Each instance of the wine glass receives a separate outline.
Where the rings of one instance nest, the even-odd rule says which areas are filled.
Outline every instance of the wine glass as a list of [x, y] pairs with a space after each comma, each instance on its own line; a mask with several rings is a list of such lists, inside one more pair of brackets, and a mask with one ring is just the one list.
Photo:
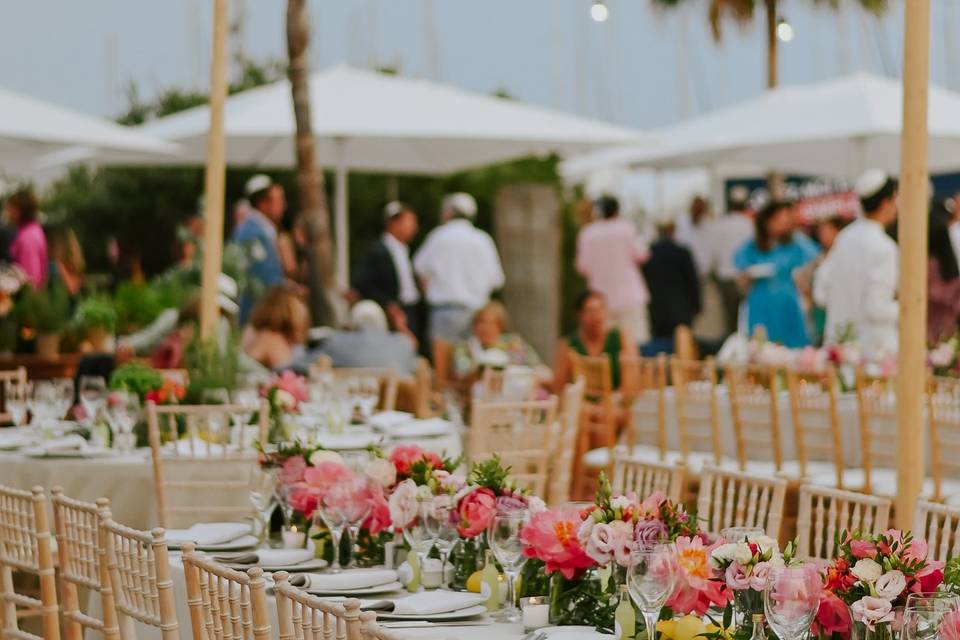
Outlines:
[[403, 536], [420, 561], [420, 569], [422, 574], [426, 563], [427, 556], [436, 542], [438, 533], [438, 527], [436, 522], [432, 496], [417, 496], [417, 515], [412, 522], [407, 525], [403, 532]]
[[[211, 440], [218, 443], [222, 442], [222, 437], [227, 425], [225, 424], [227, 416], [222, 411], [211, 411], [206, 414], [207, 420], [207, 430]], [[201, 403], [207, 405], [230, 405], [230, 399], [229, 391], [223, 388], [212, 388], [203, 390], [201, 394]]]
[[56, 412], [59, 405], [58, 400], [58, 390], [52, 381], [46, 380], [36, 382], [33, 387], [32, 403], [30, 407], [35, 417], [35, 421], [45, 435], [50, 436], [54, 435], [55, 429], [49, 429], [50, 423], [56, 419]]
[[365, 423], [369, 422], [379, 403], [380, 389], [380, 383], [377, 377], [360, 377], [354, 381], [353, 394], [359, 407], [361, 415]]
[[[335, 485], [334, 490], [343, 491], [340, 498], [341, 512], [350, 536], [351, 550], [358, 545], [359, 532], [360, 526], [370, 513], [371, 506], [369, 498], [367, 478], [356, 476]], [[356, 558], [352, 553], [346, 567], [351, 568], [356, 567]]]
[[88, 424], [91, 426], [95, 424], [98, 415], [105, 405], [107, 396], [106, 385], [104, 378], [100, 376], [81, 376], [80, 381], [80, 400], [84, 410]]
[[64, 418], [68, 413], [74, 404], [75, 392], [75, 386], [72, 378], [59, 378], [53, 381], [58, 391], [58, 404], [57, 413], [60, 418]]
[[767, 622], [781, 640], [800, 640], [806, 636], [818, 608], [822, 589], [822, 583], [814, 565], [774, 568], [768, 576], [764, 592], [764, 610]]
[[109, 425], [113, 434], [114, 446], [121, 453], [128, 452], [133, 449], [133, 429], [139, 417], [140, 407], [139, 398], [136, 394], [123, 390], [116, 390], [108, 395], [107, 402], [107, 417]]
[[743, 542], [760, 537], [765, 535], [765, 531], [762, 527], [739, 526], [725, 528], [721, 530], [721, 536], [727, 543], [736, 543]]
[[960, 597], [951, 593], [928, 592], [908, 594], [904, 610], [901, 631], [902, 640], [917, 640], [940, 637], [940, 626], [948, 614], [952, 614], [948, 620], [948, 624], [958, 624], [960, 620], [954, 619], [960, 607]]
[[12, 381], [7, 381], [4, 388], [4, 401], [6, 409], [10, 414], [14, 427], [20, 427], [24, 425], [27, 415], [32, 395], [32, 383], [29, 382], [22, 384]]
[[441, 587], [446, 587], [446, 567], [449, 555], [459, 538], [457, 512], [454, 507], [452, 497], [447, 495], [440, 495], [435, 498], [434, 505], [434, 513], [438, 528], [436, 544], [441, 554], [442, 570]]
[[337, 573], [341, 572], [340, 553], [340, 544], [343, 532], [347, 524], [346, 513], [343, 502], [349, 499], [340, 482], [336, 483], [319, 495], [317, 505], [316, 513], [330, 531], [333, 548], [332, 561], [330, 572]]
[[631, 556], [631, 565], [627, 569], [627, 587], [632, 600], [641, 611], [643, 616], [648, 639], [655, 640], [655, 626], [663, 606], [673, 591], [675, 578], [672, 546], [659, 544], [661, 545], [640, 546]]
[[257, 513], [260, 526], [259, 541], [262, 545], [269, 533], [270, 517], [278, 503], [277, 488], [279, 470], [275, 467], [265, 468], [257, 465], [252, 471], [249, 477], [248, 485], [250, 501]]
[[520, 531], [529, 520], [529, 512], [523, 508], [506, 511], [498, 511], [493, 520], [488, 531], [488, 540], [495, 556], [508, 578], [508, 601], [500, 617], [504, 622], [516, 622], [520, 620], [520, 612], [516, 605], [516, 579], [526, 560], [523, 554], [523, 546], [520, 539]]

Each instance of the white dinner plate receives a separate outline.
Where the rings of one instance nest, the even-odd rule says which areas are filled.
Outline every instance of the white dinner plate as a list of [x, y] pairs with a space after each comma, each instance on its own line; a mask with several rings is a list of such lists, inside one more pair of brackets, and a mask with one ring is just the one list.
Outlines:
[[431, 614], [397, 614], [381, 611], [377, 611], [377, 618], [379, 619], [440, 621], [445, 620], [460, 620], [484, 614], [487, 612], [487, 607], [482, 604], [450, 612]]
[[302, 573], [320, 571], [324, 570], [329, 564], [324, 560], [318, 559], [312, 559], [298, 564], [286, 565], [250, 564], [223, 563], [227, 566], [235, 570], [244, 571], [253, 567], [257, 567], [266, 572], [277, 572], [282, 571]]
[[112, 449], [87, 447], [82, 449], [69, 449], [48, 451], [42, 447], [28, 447], [20, 450], [22, 454], [27, 457], [34, 458], [100, 458], [113, 456], [115, 452]]
[[[237, 551], [256, 548], [259, 544], [259, 539], [255, 536], [251, 534], [242, 536], [231, 541], [216, 544], [202, 545], [197, 545], [197, 550], [202, 551], [214, 552], [223, 551]], [[180, 542], [169, 541], [168, 546], [172, 549], [180, 549], [182, 545]]]
[[399, 591], [404, 588], [402, 582], [397, 581], [360, 589], [342, 590], [304, 589], [308, 592], [315, 595], [321, 595], [333, 597], [351, 597], [382, 594], [394, 591]]

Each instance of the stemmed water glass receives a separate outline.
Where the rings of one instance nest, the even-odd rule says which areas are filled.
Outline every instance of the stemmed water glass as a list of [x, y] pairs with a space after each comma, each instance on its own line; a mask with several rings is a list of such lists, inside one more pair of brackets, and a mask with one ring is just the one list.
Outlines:
[[86, 416], [86, 421], [89, 426], [95, 425], [97, 417], [106, 404], [107, 389], [104, 378], [100, 376], [82, 376], [80, 379], [80, 400]]
[[14, 426], [19, 427], [24, 425], [26, 419], [32, 393], [32, 383], [27, 382], [22, 384], [12, 381], [7, 381], [4, 390], [4, 400], [6, 409], [9, 413]]
[[648, 639], [655, 640], [655, 626], [663, 606], [673, 591], [675, 578], [672, 549], [670, 545], [659, 544], [639, 547], [631, 556], [631, 565], [627, 569], [627, 587], [632, 600], [640, 610], [643, 616]]
[[781, 640], [800, 640], [806, 636], [819, 606], [822, 589], [822, 582], [813, 565], [772, 569], [768, 576], [764, 594], [764, 610], [767, 622]]
[[[368, 480], [358, 476], [335, 485], [343, 492], [341, 499], [341, 511], [350, 536], [350, 545], [351, 551], [358, 546], [358, 542], [360, 526], [369, 514], [371, 509], [368, 490]], [[351, 568], [355, 567], [357, 563], [356, 556], [352, 553], [346, 567]]]
[[908, 594], [904, 610], [901, 631], [901, 640], [921, 640], [937, 638], [941, 637], [940, 626], [947, 614], [956, 614], [960, 609], [960, 597], [951, 593], [930, 592]]
[[367, 376], [352, 379], [349, 384], [350, 386], [349, 392], [353, 400], [359, 408], [362, 417], [365, 423], [369, 421], [375, 410], [379, 402], [380, 390], [380, 381], [375, 377]]
[[529, 520], [529, 513], [526, 509], [501, 510], [495, 515], [488, 531], [488, 540], [495, 557], [506, 574], [508, 579], [508, 601], [500, 617], [504, 622], [515, 622], [520, 620], [520, 612], [516, 605], [516, 579], [526, 560], [520, 538], [521, 529]]
[[56, 412], [59, 419], [63, 419], [67, 415], [74, 403], [75, 391], [74, 381], [70, 378], [57, 378], [54, 382], [57, 392], [57, 408]]
[[447, 561], [452, 550], [459, 538], [457, 512], [454, 507], [452, 497], [447, 495], [439, 495], [434, 500], [434, 513], [438, 529], [436, 545], [441, 554], [441, 587], [447, 587], [446, 572]]
[[348, 504], [353, 498], [352, 479], [347, 481], [341, 481], [332, 485], [318, 496], [316, 513], [330, 531], [333, 548], [332, 561], [330, 572], [337, 573], [341, 571], [340, 552], [340, 546], [344, 530], [348, 524], [347, 518], [350, 514]]
[[33, 389], [32, 402], [30, 405], [31, 412], [34, 416], [34, 421], [46, 435], [54, 435], [54, 429], [47, 429], [56, 418], [55, 414], [59, 405], [58, 392], [57, 388], [52, 381], [44, 380], [34, 384]]
[[404, 538], [418, 557], [420, 568], [422, 574], [426, 562], [427, 556], [437, 540], [438, 529], [434, 508], [434, 498], [430, 496], [417, 496], [417, 516], [406, 527], [403, 531]]
[[278, 503], [277, 491], [278, 475], [279, 471], [277, 467], [265, 468], [258, 465], [252, 470], [249, 479], [249, 495], [250, 501], [257, 513], [260, 526], [259, 539], [261, 545], [269, 535], [270, 517]]
[[134, 448], [133, 429], [139, 417], [140, 409], [139, 397], [135, 394], [124, 390], [116, 390], [109, 395], [107, 401], [107, 419], [113, 435], [114, 447], [119, 452], [129, 452]]

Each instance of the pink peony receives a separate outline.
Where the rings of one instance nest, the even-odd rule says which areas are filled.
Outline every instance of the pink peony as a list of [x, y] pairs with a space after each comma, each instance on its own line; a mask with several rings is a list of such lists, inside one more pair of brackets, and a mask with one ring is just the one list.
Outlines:
[[303, 514], [305, 519], [310, 520], [317, 506], [319, 496], [315, 488], [310, 487], [304, 483], [299, 483], [290, 490], [287, 496], [287, 501], [290, 507], [295, 511]]
[[368, 490], [368, 496], [367, 498], [370, 509], [369, 514], [361, 527], [370, 532], [371, 535], [375, 535], [391, 526], [392, 520], [389, 505], [384, 495], [382, 488], [378, 486], [374, 486]]
[[411, 444], [398, 446], [390, 453], [390, 460], [395, 466], [398, 475], [407, 476], [411, 473], [412, 466], [416, 463], [424, 460], [434, 469], [439, 469], [443, 467], [443, 462], [437, 454], [427, 451], [420, 446]]
[[723, 608], [732, 597], [732, 593], [722, 581], [712, 579], [713, 571], [710, 562], [710, 556], [713, 550], [719, 544], [707, 545], [701, 537], [688, 538], [680, 536], [675, 543], [675, 563], [676, 569], [674, 590], [666, 604], [677, 614], [687, 614], [693, 613], [703, 616], [711, 606]]
[[497, 511], [497, 500], [492, 490], [485, 488], [478, 488], [464, 496], [457, 505], [459, 520], [458, 530], [462, 537], [474, 538], [488, 529]]
[[875, 558], [877, 554], [877, 547], [870, 541], [857, 539], [850, 542], [850, 549], [853, 556], [858, 559], [867, 558]]
[[304, 472], [307, 467], [306, 461], [302, 455], [296, 455], [285, 459], [279, 473], [279, 479], [282, 484], [286, 485], [290, 485], [304, 481]]
[[305, 468], [303, 474], [305, 483], [316, 490], [322, 496], [330, 487], [339, 482], [353, 478], [354, 474], [351, 470], [341, 463], [329, 461], [324, 461], [318, 465]]
[[849, 635], [851, 626], [848, 607], [837, 595], [825, 589], [821, 593], [819, 607], [812, 627], [814, 635], [824, 635], [829, 636], [835, 633], [845, 637]]
[[960, 640], [960, 612], [956, 611], [950, 611], [943, 616], [939, 629], [940, 636], [941, 640]]
[[894, 621], [894, 616], [891, 603], [887, 600], [880, 598], [869, 596], [865, 596], [851, 605], [850, 609], [853, 619], [866, 625], [869, 629], [873, 629], [877, 624]]
[[523, 527], [520, 534], [520, 539], [524, 546], [523, 553], [529, 558], [539, 559], [545, 563], [545, 570], [548, 575], [558, 571], [567, 579], [572, 579], [583, 570], [593, 567], [595, 563], [585, 552], [577, 537], [577, 532], [581, 523], [581, 513], [576, 509], [550, 509], [532, 515], [530, 522]]

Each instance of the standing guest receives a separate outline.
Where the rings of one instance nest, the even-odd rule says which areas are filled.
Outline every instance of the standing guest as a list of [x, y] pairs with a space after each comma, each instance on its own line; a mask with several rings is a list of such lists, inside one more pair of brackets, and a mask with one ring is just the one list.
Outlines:
[[704, 197], [697, 195], [691, 201], [687, 216], [681, 219], [677, 226], [676, 239], [678, 243], [689, 248], [692, 253], [699, 273], [703, 275], [709, 272], [711, 261], [711, 239], [710, 230], [711, 214], [709, 202]]
[[309, 311], [301, 299], [291, 288], [284, 286], [277, 286], [266, 292], [258, 301], [251, 315], [249, 325], [245, 328], [241, 337], [241, 345], [245, 353], [264, 366], [271, 369], [286, 368], [304, 357], [307, 334], [310, 323]]
[[766, 206], [757, 216], [755, 226], [755, 238], [747, 242], [734, 256], [734, 264], [741, 273], [741, 279], [748, 292], [746, 297], [747, 327], [750, 334], [761, 325], [771, 341], [793, 348], [808, 346], [810, 342], [794, 272], [810, 263], [818, 256], [818, 248], [814, 242], [794, 229], [793, 207], [789, 203], [774, 201]]
[[[813, 236], [821, 248], [821, 253], [814, 265], [812, 276], [812, 288], [815, 296], [816, 289], [819, 285], [819, 279], [825, 275], [822, 265], [835, 244], [836, 238], [849, 222], [848, 218], [838, 215], [817, 221]], [[826, 322], [826, 310], [814, 300], [811, 312], [814, 344], [823, 344]]]
[[864, 215], [848, 226], [838, 235], [831, 251], [821, 266], [814, 292], [815, 301], [826, 308], [825, 344], [834, 344], [841, 338], [853, 335], [863, 350], [878, 354], [896, 352], [898, 347], [898, 329], [899, 307], [897, 299], [898, 265], [898, 247], [885, 232], [897, 219], [897, 181], [881, 170], [873, 169], [863, 174], [855, 184]]
[[602, 294], [606, 301], [613, 323], [640, 343], [650, 339], [646, 306], [650, 297], [639, 267], [649, 258], [649, 250], [631, 222], [620, 217], [619, 201], [609, 196], [602, 196], [594, 202], [595, 220], [581, 229], [577, 237], [576, 260], [576, 269], [586, 279], [588, 289]]
[[468, 337], [473, 314], [489, 300], [492, 293], [504, 285], [505, 277], [494, 241], [488, 234], [474, 227], [477, 210], [476, 200], [468, 194], [460, 192], [448, 195], [443, 200], [441, 214], [442, 224], [428, 234], [413, 260], [414, 271], [421, 279], [430, 311], [429, 323], [432, 339], [454, 344]]
[[[334, 367], [387, 368], [392, 369], [402, 375], [413, 374], [416, 369], [417, 359], [414, 341], [407, 335], [389, 330], [386, 317], [382, 308], [373, 300], [360, 300], [351, 309], [351, 331], [335, 331], [323, 343], [319, 350], [310, 353], [308, 357], [312, 361], [322, 354], [329, 357]], [[301, 366], [296, 368], [310, 368]]]
[[9, 250], [10, 259], [24, 271], [28, 280], [36, 290], [44, 286], [48, 273], [48, 254], [46, 237], [37, 219], [39, 204], [36, 196], [30, 188], [19, 190], [8, 198], [6, 204], [6, 214], [8, 222], [16, 231]]
[[680, 325], [692, 326], [695, 318], [701, 309], [701, 286], [691, 251], [674, 241], [675, 221], [668, 219], [658, 225], [659, 238], [652, 246], [650, 259], [643, 265], [643, 274], [650, 287], [650, 302], [649, 306], [652, 341], [648, 344], [653, 355], [661, 351], [672, 352], [674, 331]]
[[749, 208], [749, 190], [741, 185], [735, 185], [729, 192], [730, 209], [727, 214], [712, 221], [707, 227], [709, 246], [709, 271], [717, 287], [722, 304], [725, 336], [736, 332], [739, 309], [744, 297], [737, 281], [738, 271], [734, 264], [734, 255], [753, 235], [754, 227]]
[[247, 269], [247, 285], [241, 296], [239, 321], [241, 325], [246, 322], [258, 298], [269, 288], [280, 284], [285, 280], [277, 246], [278, 226], [282, 220], [286, 204], [283, 187], [273, 181], [267, 175], [259, 174], [250, 178], [245, 185], [245, 191], [252, 207], [246, 219], [234, 230], [233, 241], [243, 247], [248, 260]]
[[84, 284], [85, 261], [81, 247], [76, 235], [71, 228], [64, 226], [56, 226], [48, 230], [50, 260], [47, 286], [63, 285], [71, 301], [71, 309], [79, 297]]
[[620, 383], [620, 354], [637, 355], [636, 343], [626, 331], [608, 325], [608, 313], [605, 299], [601, 293], [588, 290], [580, 295], [576, 302], [577, 329], [561, 339], [556, 350], [556, 359], [554, 371], [554, 386], [557, 392], [562, 391], [563, 387], [569, 380], [572, 374], [571, 353], [596, 357], [606, 355], [610, 360], [611, 380], [614, 388], [618, 388]]
[[946, 210], [942, 203], [937, 202], [931, 210], [928, 231], [928, 293], [927, 334], [928, 342], [932, 344], [956, 334], [960, 315], [960, 271], [950, 238], [949, 226], [952, 214]]
[[384, 309], [394, 330], [407, 333], [419, 341], [422, 337], [419, 316], [420, 295], [414, 275], [408, 248], [418, 229], [417, 215], [410, 206], [398, 201], [392, 201], [384, 207], [384, 233], [369, 248], [354, 276], [353, 286], [361, 298], [372, 300]]

